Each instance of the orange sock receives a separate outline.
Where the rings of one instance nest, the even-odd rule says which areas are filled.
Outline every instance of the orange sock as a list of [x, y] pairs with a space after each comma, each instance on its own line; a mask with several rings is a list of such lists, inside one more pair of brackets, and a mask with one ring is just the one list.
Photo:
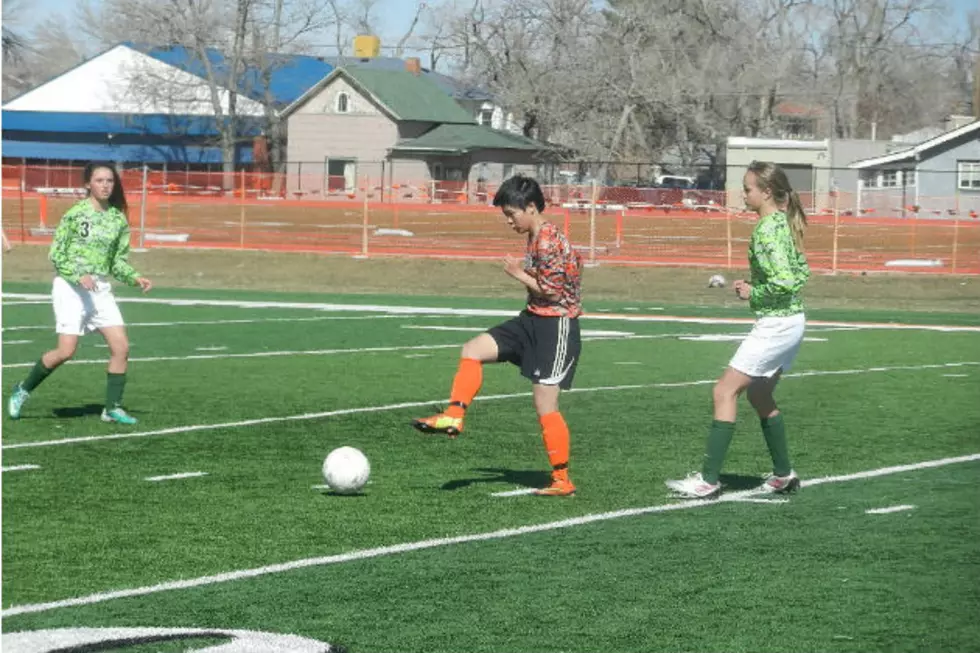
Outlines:
[[542, 429], [543, 440], [553, 471], [552, 475], [554, 480], [568, 481], [568, 466], [570, 446], [570, 434], [566, 423], [560, 411], [554, 411], [539, 418]]
[[450, 397], [450, 404], [445, 413], [452, 417], [462, 417], [481, 387], [483, 378], [481, 361], [471, 358], [461, 358], [457, 372], [454, 379]]

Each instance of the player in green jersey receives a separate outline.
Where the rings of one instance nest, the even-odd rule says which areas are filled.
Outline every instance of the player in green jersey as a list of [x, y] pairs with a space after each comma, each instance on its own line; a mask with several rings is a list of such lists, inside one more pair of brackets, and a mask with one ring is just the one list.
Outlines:
[[747, 300], [757, 319], [753, 329], [743, 342], [714, 387], [714, 417], [709, 434], [702, 470], [683, 479], [668, 481], [666, 485], [684, 498], [713, 498], [721, 493], [720, 472], [734, 432], [738, 397], [745, 391], [761, 421], [761, 426], [773, 463], [773, 470], [761, 487], [762, 491], [780, 493], [794, 491], [801, 484], [791, 466], [782, 415], [773, 398], [773, 392], [781, 376], [792, 364], [803, 340], [805, 325], [804, 303], [800, 294], [810, 274], [803, 246], [803, 238], [806, 219], [798, 194], [792, 189], [784, 171], [773, 163], [753, 162], [744, 176], [743, 190], [746, 207], [758, 214], [759, 220], [752, 234], [749, 247], [750, 281], [735, 282], [736, 295], [741, 299]]
[[144, 293], [151, 289], [152, 282], [138, 273], [127, 261], [130, 248], [130, 230], [127, 218], [128, 208], [122, 183], [117, 171], [109, 164], [91, 163], [85, 167], [83, 180], [88, 196], [67, 210], [56, 230], [49, 256], [57, 273], [51, 288], [58, 338], [57, 347], [43, 354], [24, 380], [16, 385], [8, 402], [8, 415], [17, 420], [30, 393], [56, 369], [75, 355], [80, 336], [95, 330], [100, 331], [110, 351], [108, 368], [105, 406], [100, 418], [104, 421], [130, 425], [137, 423], [121, 406], [126, 379], [129, 344], [124, 322], [112, 292], [109, 275], [126, 284], [140, 287]]

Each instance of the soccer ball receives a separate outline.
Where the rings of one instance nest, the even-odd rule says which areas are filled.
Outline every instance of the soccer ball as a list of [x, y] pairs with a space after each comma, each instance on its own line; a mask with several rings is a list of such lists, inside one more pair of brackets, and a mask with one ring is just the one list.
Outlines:
[[708, 288], [714, 288], [716, 287], [721, 288], [725, 287], [726, 283], [724, 276], [717, 274], [711, 276], [708, 283]]
[[370, 465], [366, 456], [358, 449], [349, 446], [345, 446], [332, 450], [324, 461], [322, 470], [325, 481], [329, 488], [340, 494], [350, 494], [357, 493], [367, 483], [370, 473]]

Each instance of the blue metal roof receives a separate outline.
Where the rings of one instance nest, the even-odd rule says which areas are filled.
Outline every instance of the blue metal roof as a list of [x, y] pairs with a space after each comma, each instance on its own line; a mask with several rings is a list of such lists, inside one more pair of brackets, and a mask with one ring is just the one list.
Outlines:
[[[131, 162], [190, 164], [219, 164], [223, 162], [221, 147], [168, 145], [130, 144], [74, 143], [27, 141], [16, 141], [4, 139], [0, 149], [4, 158], [17, 158], [78, 161], [99, 160]], [[252, 163], [252, 148], [248, 145], [239, 145], [238, 150], [238, 163]]]
[[[122, 135], [151, 135], [176, 137], [195, 136], [220, 136], [215, 117], [199, 116], [151, 114], [81, 113], [2, 110], [2, 132], [18, 131], [52, 133], [90, 133]], [[242, 136], [257, 136], [261, 134], [263, 119], [239, 116], [238, 121], [238, 133]]]
[[[288, 105], [332, 71], [334, 67], [322, 58], [304, 55], [272, 54], [269, 88], [275, 105], [283, 106]], [[180, 45], [157, 47], [145, 46], [125, 41], [123, 45], [144, 53], [158, 60], [200, 77], [207, 79], [207, 71], [202, 60], [192, 51]], [[239, 93], [257, 101], [265, 103], [265, 85], [260, 70], [250, 66], [239, 80]], [[220, 51], [209, 48], [206, 52], [209, 65], [221, 86], [227, 86], [224, 82], [228, 79], [229, 71], [226, 59]]]

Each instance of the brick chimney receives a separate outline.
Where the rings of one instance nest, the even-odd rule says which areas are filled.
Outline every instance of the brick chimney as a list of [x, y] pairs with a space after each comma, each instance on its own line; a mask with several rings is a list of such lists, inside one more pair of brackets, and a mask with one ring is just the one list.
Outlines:
[[421, 63], [419, 58], [415, 57], [405, 58], [405, 69], [410, 72], [417, 76], [421, 75]]

